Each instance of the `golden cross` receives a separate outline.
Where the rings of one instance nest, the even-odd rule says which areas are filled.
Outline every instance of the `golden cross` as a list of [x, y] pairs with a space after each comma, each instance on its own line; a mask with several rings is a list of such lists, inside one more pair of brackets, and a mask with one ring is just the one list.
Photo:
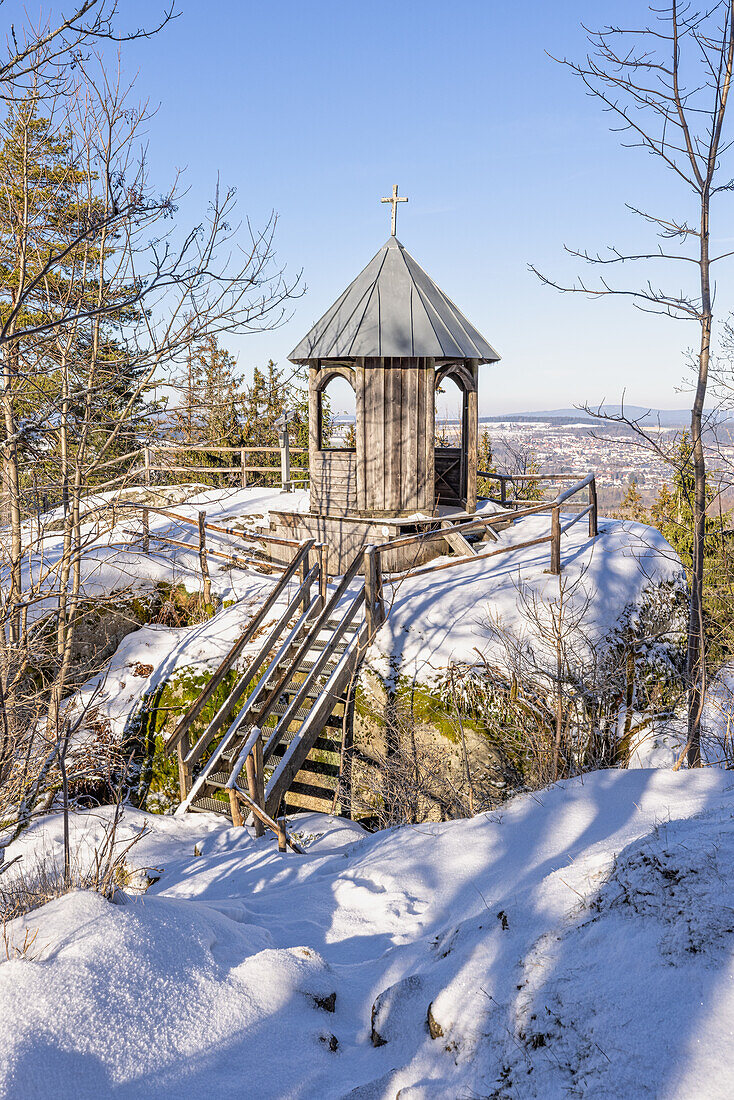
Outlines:
[[396, 236], [397, 216], [397, 203], [409, 201], [407, 197], [398, 197], [398, 186], [397, 184], [393, 186], [393, 192], [391, 197], [385, 197], [381, 198], [381, 203], [392, 203], [391, 229], [391, 236]]

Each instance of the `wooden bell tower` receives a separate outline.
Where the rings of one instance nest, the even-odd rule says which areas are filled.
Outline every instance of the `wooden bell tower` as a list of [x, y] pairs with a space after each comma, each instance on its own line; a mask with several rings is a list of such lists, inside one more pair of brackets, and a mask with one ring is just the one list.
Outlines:
[[[309, 366], [311, 512], [321, 515], [406, 517], [418, 513], [429, 517], [448, 508], [475, 511], [478, 445], [477, 393], [480, 364], [499, 361], [498, 354], [424, 271], [394, 235], [397, 203], [404, 200], [394, 187], [391, 199], [393, 235], [289, 356], [291, 362]], [[322, 397], [328, 385], [338, 375], [354, 389], [356, 410], [356, 443], [354, 449], [325, 447], [322, 437]], [[451, 377], [462, 394], [460, 438], [456, 446], [435, 447], [435, 396], [437, 387]]]

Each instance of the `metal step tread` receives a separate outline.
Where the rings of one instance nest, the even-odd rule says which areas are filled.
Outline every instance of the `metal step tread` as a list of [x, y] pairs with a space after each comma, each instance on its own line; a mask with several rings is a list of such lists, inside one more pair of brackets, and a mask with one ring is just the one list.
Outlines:
[[[308, 757], [303, 763], [297, 777], [310, 782], [312, 776], [318, 776], [323, 778], [326, 784], [330, 786], [332, 780], [337, 782], [340, 774], [340, 760], [332, 761], [316, 761]], [[277, 755], [274, 751], [272, 760]], [[308, 773], [306, 777], [302, 773]]]
[[[329, 643], [329, 639], [322, 640], [317, 638], [311, 645], [309, 649], [316, 651], [323, 651]], [[351, 643], [351, 639], [347, 639], [349, 640], [337, 642], [333, 648], [333, 652], [338, 653], [343, 653]]]
[[198, 812], [213, 812], [230, 818], [230, 810], [229, 803], [204, 795], [203, 795], [189, 805], [189, 811]]

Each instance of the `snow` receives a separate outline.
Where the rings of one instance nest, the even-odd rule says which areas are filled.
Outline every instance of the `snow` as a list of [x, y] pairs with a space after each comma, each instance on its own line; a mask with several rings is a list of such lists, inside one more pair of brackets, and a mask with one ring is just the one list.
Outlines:
[[[509, 547], [507, 554], [485, 557], [384, 585], [389, 614], [368, 658], [372, 668], [389, 678], [398, 671], [430, 685], [452, 663], [476, 663], [481, 655], [499, 658], [497, 628], [517, 634], [532, 630], [517, 599], [519, 586], [546, 602], [558, 597], [559, 579], [549, 574], [549, 545], [526, 548], [517, 545], [549, 533], [549, 516], [529, 516], [501, 532], [488, 550]], [[90, 680], [74, 704], [94, 704], [96, 717], [108, 718], [111, 728], [121, 734], [146, 695], [185, 667], [196, 674], [214, 669], [278, 579], [254, 570], [219, 566], [215, 557], [210, 562], [213, 598], [235, 604], [205, 623], [183, 628], [149, 625], [125, 637], [104, 673]], [[584, 609], [584, 637], [602, 639], [656, 584], [681, 584], [681, 563], [657, 530], [636, 523], [602, 520], [597, 539], [590, 540], [583, 520], [564, 534], [562, 542], [563, 582], [571, 617]], [[189, 525], [150, 513], [150, 531], [191, 543], [191, 550], [151, 543], [151, 553], [145, 556], [130, 534], [139, 521], [122, 512], [112, 530], [96, 533], [96, 545], [85, 556], [83, 590], [86, 596], [150, 592], [156, 583], [182, 584], [190, 591], [199, 591], [201, 582], [196, 534]], [[183, 492], [187, 499], [168, 508], [193, 519], [204, 509], [210, 522], [224, 526], [236, 521], [249, 530], [267, 527], [269, 510], [307, 511], [308, 493], [265, 488], [196, 490], [193, 486], [156, 489], [160, 494]], [[232, 554], [243, 551], [243, 538], [208, 532], [208, 546]], [[45, 535], [43, 556], [46, 567], [60, 555], [60, 534]], [[500, 512], [502, 508], [485, 500], [479, 511]], [[34, 615], [49, 607], [55, 594], [33, 608]], [[52, 574], [47, 581], [51, 593], [55, 592], [56, 579]], [[148, 676], [139, 675], [139, 669], [151, 666]], [[657, 762], [642, 756], [641, 766]], [[105, 500], [90, 498], [89, 508]], [[97, 531], [91, 520], [87, 532]]]
[[[182, 584], [190, 591], [200, 591], [201, 585], [197, 531], [191, 525], [149, 512], [149, 523], [151, 535], [150, 552], [145, 554], [135, 533], [141, 531], [139, 511], [127, 508], [111, 493], [88, 497], [83, 504], [88, 517], [82, 525], [82, 538], [86, 547], [81, 560], [81, 589], [85, 597], [92, 598], [118, 592], [130, 595], [152, 591], [157, 583]], [[159, 505], [197, 522], [198, 511], [206, 511], [207, 522], [224, 525], [240, 521], [251, 530], [267, 528], [270, 509], [303, 511], [308, 509], [308, 493], [304, 491], [285, 492], [267, 488], [198, 490], [194, 487], [155, 487], [155, 497], [176, 501]], [[43, 535], [40, 546], [24, 562], [24, 591], [33, 585], [50, 596], [35, 603], [30, 610], [31, 617], [39, 617], [55, 605], [58, 588], [58, 572], [63, 546], [63, 534], [49, 528], [62, 518], [58, 509], [41, 517]], [[210, 565], [213, 594], [224, 602], [239, 599], [251, 592], [253, 572], [231, 567], [212, 556]], [[208, 531], [207, 547], [231, 555], [245, 552], [249, 546], [242, 538]], [[175, 547], [156, 542], [154, 535], [161, 535], [190, 544], [191, 548]], [[109, 504], [119, 504], [114, 526], [107, 527]], [[37, 536], [38, 520], [27, 523], [29, 542]], [[142, 503], [153, 504], [148, 496]]]
[[[451, 663], [476, 663], [477, 651], [486, 654], [493, 650], [494, 623], [509, 631], [526, 632], [533, 628], [523, 616], [518, 599], [519, 586], [536, 595], [540, 604], [558, 599], [560, 580], [549, 573], [549, 544], [532, 547], [521, 547], [493, 557], [482, 557], [444, 570], [407, 577], [395, 584], [388, 596], [391, 614], [376, 639], [376, 649], [403, 672], [426, 682], [435, 678]], [[639, 523], [603, 519], [596, 539], [590, 539], [582, 519], [561, 537], [562, 575], [570, 619], [583, 612], [583, 634], [587, 639], [599, 641], [615, 627], [630, 608], [641, 603], [647, 591], [662, 584], [682, 585], [682, 563], [658, 530]], [[517, 545], [550, 534], [549, 515], [529, 516], [499, 534], [498, 542], [490, 545], [489, 551]], [[562, 515], [562, 523], [572, 517]]]
[[721, 669], [708, 688], [702, 719], [702, 755], [707, 763], [726, 767], [732, 765], [732, 741], [734, 734], [734, 665], [730, 664]]
[[[734, 1092], [734, 1067], [727, 1055], [734, 1023], [734, 784], [722, 769], [678, 772], [639, 769], [593, 773], [509, 802], [502, 810], [465, 820], [367, 834], [353, 823], [314, 814], [296, 818], [307, 853], [278, 855], [273, 838], [257, 840], [204, 814], [174, 819], [126, 811], [124, 835], [145, 823], [150, 831], [130, 853], [131, 864], [160, 868], [161, 878], [143, 895], [128, 895], [120, 905], [78, 890], [8, 924], [8, 943], [21, 944], [26, 928], [36, 933], [36, 957], [0, 961], [0, 1096], [5, 1100], [35, 1100], [53, 1091], [57, 1097], [220, 1097], [447, 1100], [475, 1096], [552, 1100], [574, 1096], [723, 1100]], [[62, 822], [52, 817], [36, 822], [7, 855], [59, 857]], [[89, 855], [110, 811], [102, 810], [72, 817], [74, 844]]]

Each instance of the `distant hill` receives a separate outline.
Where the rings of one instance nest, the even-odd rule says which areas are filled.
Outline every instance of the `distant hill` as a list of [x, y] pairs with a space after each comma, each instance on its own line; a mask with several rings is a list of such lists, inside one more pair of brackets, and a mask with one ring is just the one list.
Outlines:
[[[578, 423], [595, 419], [587, 413], [573, 408], [543, 411], [508, 413], [500, 416], [481, 417], [481, 422], [539, 422], [551, 420], [563, 423]], [[677, 427], [687, 425], [690, 420], [690, 410], [669, 410], [649, 409], [645, 406], [625, 405], [624, 412], [627, 417], [648, 425], [660, 425], [664, 427]], [[604, 405], [601, 410], [610, 415], [621, 415], [622, 405]], [[734, 409], [718, 413], [718, 419], [725, 420], [734, 418]]]

